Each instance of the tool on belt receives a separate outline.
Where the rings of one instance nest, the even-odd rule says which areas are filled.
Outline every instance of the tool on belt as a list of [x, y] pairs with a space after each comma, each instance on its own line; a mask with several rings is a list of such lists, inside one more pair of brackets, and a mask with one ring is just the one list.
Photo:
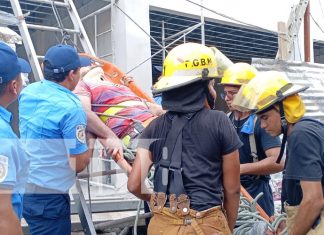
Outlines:
[[[169, 197], [169, 212], [173, 214], [176, 214], [184, 216], [189, 214], [190, 212], [190, 201], [188, 196], [184, 194], [179, 195], [178, 197], [174, 194], [170, 194]], [[157, 212], [161, 213], [165, 204], [167, 200], [167, 195], [164, 193], [160, 192], [158, 193], [154, 193], [151, 195], [150, 204], [151, 209], [155, 212]]]

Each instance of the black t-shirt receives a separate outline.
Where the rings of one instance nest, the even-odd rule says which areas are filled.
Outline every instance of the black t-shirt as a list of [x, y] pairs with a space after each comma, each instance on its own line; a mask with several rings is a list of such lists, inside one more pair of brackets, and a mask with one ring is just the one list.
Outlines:
[[[194, 115], [186, 125], [183, 130], [182, 174], [185, 190], [190, 199], [191, 207], [196, 210], [205, 210], [222, 203], [222, 192], [223, 188], [222, 183], [222, 156], [230, 153], [238, 149], [242, 144], [237, 135], [232, 125], [227, 117], [223, 112], [212, 110], [203, 109]], [[154, 120], [143, 132], [138, 146], [152, 151], [153, 163], [156, 165], [161, 158], [162, 153], [162, 149], [165, 144], [166, 137], [172, 125], [172, 114], [166, 112], [166, 114]]]
[[287, 140], [287, 152], [285, 172], [284, 176], [285, 184], [285, 189], [286, 195], [282, 195], [290, 205], [294, 206], [299, 205], [302, 199], [302, 191], [300, 181], [321, 181], [324, 187], [324, 178], [323, 174], [324, 170], [324, 124], [309, 118], [303, 118], [293, 126], [292, 131]]
[[[254, 128], [254, 135], [256, 146], [257, 153], [258, 157], [258, 161], [265, 159], [267, 157], [265, 151], [269, 149], [279, 147], [281, 146], [281, 142], [279, 137], [273, 137], [268, 134], [262, 127], [261, 129], [261, 121], [257, 118]], [[251, 149], [250, 145], [249, 134], [241, 132], [241, 130], [244, 124], [248, 119], [248, 118], [243, 119], [239, 121], [233, 120], [233, 117], [230, 117], [233, 123], [235, 128], [237, 131], [241, 141], [243, 142], [243, 146], [239, 149], [240, 157], [240, 163], [242, 164], [249, 163], [253, 163], [253, 158], [251, 154]], [[255, 175], [241, 175], [241, 183], [246, 187], [254, 181], [257, 176]], [[260, 179], [268, 180], [270, 179], [270, 175], [263, 175]]]

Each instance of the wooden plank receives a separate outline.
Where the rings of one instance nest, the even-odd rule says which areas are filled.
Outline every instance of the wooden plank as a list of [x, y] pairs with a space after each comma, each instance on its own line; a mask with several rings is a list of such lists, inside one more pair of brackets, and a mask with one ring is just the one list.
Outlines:
[[278, 25], [278, 52], [276, 58], [276, 59], [283, 60], [288, 60], [289, 58], [288, 48], [287, 31], [286, 23], [284, 22], [278, 22], [277, 27]]

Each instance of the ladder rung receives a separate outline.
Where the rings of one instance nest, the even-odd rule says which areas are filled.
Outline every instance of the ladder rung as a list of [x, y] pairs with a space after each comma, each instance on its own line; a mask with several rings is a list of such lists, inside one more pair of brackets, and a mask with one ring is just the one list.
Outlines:
[[105, 11], [111, 8], [111, 4], [110, 4], [106, 6], [94, 12], [93, 12], [86, 16], [81, 19], [82, 21], [87, 19], [93, 16], [98, 15], [104, 11]]
[[99, 37], [105, 34], [112, 32], [112, 29], [110, 29], [108, 30], [103, 32], [96, 35], [96, 37]]
[[51, 5], [52, 3], [57, 6], [68, 7], [69, 7], [69, 5], [63, 2], [54, 1], [48, 0], [28, 0], [30, 1], [40, 3], [45, 3]]
[[112, 53], [106, 53], [108, 54], [100, 55], [99, 58], [101, 59], [108, 56], [112, 56], [114, 54]]
[[[40, 25], [31, 24], [27, 24], [28, 29], [29, 28], [42, 30], [58, 32], [61, 32], [61, 29], [57, 27], [46, 26]], [[66, 29], [64, 28], [63, 30], [69, 33], [72, 33], [77, 34], [81, 32], [79, 30], [71, 29]]]
[[45, 60], [44, 59], [45, 56], [37, 55], [37, 58], [41, 60]]

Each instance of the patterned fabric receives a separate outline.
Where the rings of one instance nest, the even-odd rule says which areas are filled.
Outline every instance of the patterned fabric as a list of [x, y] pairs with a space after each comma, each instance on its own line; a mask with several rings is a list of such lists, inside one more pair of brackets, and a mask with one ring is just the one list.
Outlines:
[[128, 87], [121, 85], [116, 84], [109, 82], [86, 82], [82, 80], [75, 89], [74, 92], [78, 95], [82, 95], [87, 96], [91, 98], [92, 110], [98, 113], [104, 113], [112, 107], [97, 107], [94, 105], [100, 105], [104, 104], [109, 105], [119, 105], [123, 106], [122, 104], [127, 101], [140, 101], [136, 105], [132, 105], [128, 107], [121, 107], [114, 115], [122, 116], [125, 118], [110, 117], [112, 118], [102, 118], [105, 120], [105, 124], [110, 127], [117, 136], [121, 138], [127, 134], [132, 131], [135, 123], [134, 120], [142, 122], [154, 116], [147, 107], [140, 97], [134, 94]]

